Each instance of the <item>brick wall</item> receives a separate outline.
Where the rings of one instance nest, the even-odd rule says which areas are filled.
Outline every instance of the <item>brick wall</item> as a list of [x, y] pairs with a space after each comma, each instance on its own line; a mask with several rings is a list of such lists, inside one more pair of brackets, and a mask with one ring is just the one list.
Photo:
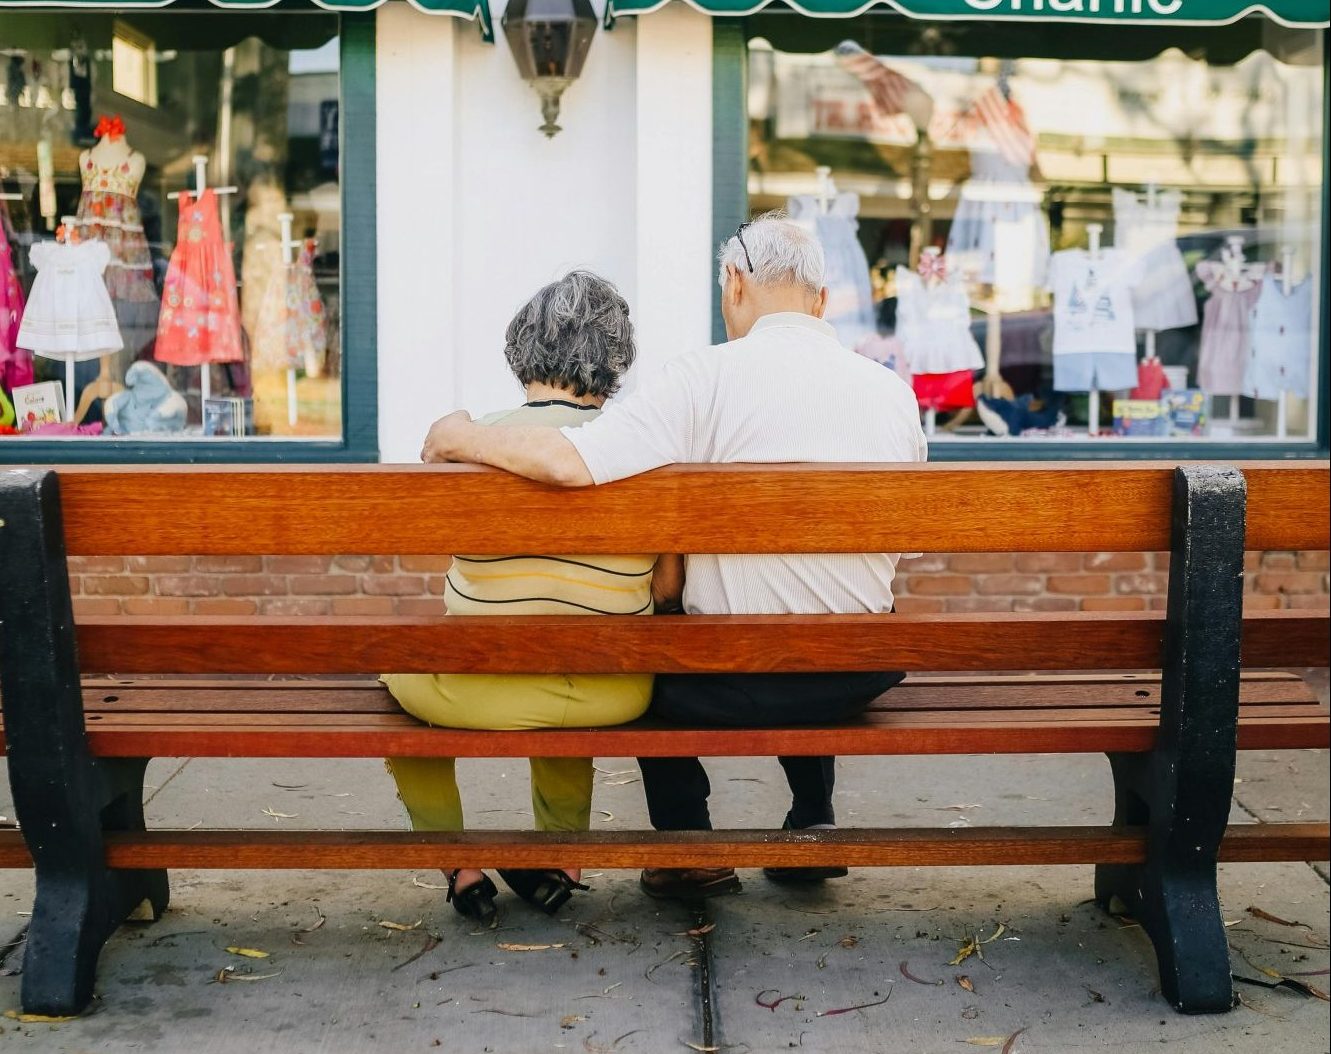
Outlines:
[[[75, 557], [70, 560], [76, 615], [435, 615], [443, 613], [443, 578], [449, 558], [416, 556], [248, 557]], [[1162, 609], [1167, 586], [1168, 554], [1057, 554], [970, 554], [930, 555], [902, 563], [897, 584], [899, 612], [930, 612], [1105, 610]], [[1329, 603], [1327, 552], [1268, 552], [1248, 554], [1245, 586], [1249, 608], [1327, 608]]]

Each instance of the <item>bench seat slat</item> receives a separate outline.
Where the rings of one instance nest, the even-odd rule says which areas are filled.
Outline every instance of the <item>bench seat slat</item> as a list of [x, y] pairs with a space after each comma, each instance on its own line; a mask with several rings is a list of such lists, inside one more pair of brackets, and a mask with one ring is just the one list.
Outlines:
[[[143, 680], [131, 685], [84, 685], [84, 712], [101, 714], [218, 712], [223, 713], [394, 713], [399, 707], [386, 690], [371, 681], [331, 684], [299, 682], [173, 682], [157, 684]], [[913, 677], [873, 704], [872, 710], [966, 710], [1097, 707], [1141, 707], [1154, 705], [1159, 700], [1160, 678], [1102, 676], [1098, 679], [1069, 683], [1060, 678], [1012, 678], [965, 684], [934, 678]], [[1283, 705], [1315, 702], [1315, 694], [1303, 680], [1287, 673], [1262, 676], [1247, 674], [1241, 682], [1240, 702], [1246, 706]]]
[[[1159, 667], [1162, 653], [1164, 614], [1107, 612], [1074, 614], [730, 616], [478, 617], [347, 619], [336, 618], [104, 617], [85, 619], [79, 626], [79, 657], [84, 672], [137, 674], [362, 674], [376, 671], [502, 673], [882, 670], [1097, 670]], [[1243, 662], [1246, 667], [1331, 665], [1331, 619], [1326, 612], [1274, 611], [1251, 613], [1244, 618]]]
[[[617, 868], [703, 866], [950, 866], [1046, 864], [1141, 863], [1146, 857], [1145, 829], [1076, 826], [1033, 828], [1010, 827], [841, 829], [833, 832], [724, 831], [673, 833], [622, 831], [550, 835], [506, 831], [453, 833], [378, 831], [159, 830], [142, 833], [107, 833], [107, 864], [123, 868], [305, 869], [423, 869], [442, 866], [535, 868], [572, 866]], [[1329, 836], [1328, 823], [1231, 824], [1220, 847], [1221, 862], [1327, 859]], [[24, 867], [30, 863], [18, 832], [0, 832], [0, 867]]]

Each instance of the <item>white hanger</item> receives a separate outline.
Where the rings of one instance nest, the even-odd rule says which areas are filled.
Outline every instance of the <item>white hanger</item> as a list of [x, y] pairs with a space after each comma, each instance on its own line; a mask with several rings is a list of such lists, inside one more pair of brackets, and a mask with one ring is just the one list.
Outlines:
[[[281, 233], [281, 250], [284, 268], [289, 268], [295, 261], [295, 251], [303, 242], [292, 238], [293, 214], [289, 212], [282, 212], [278, 217]], [[289, 425], [295, 426], [298, 418], [296, 381], [296, 370], [294, 366], [289, 366], [287, 372], [288, 418]], [[284, 276], [284, 281], [289, 280], [289, 276]]]
[[[167, 195], [168, 199], [173, 200], [179, 199], [183, 193], [189, 193], [196, 198], [202, 195], [204, 191], [208, 189], [206, 172], [209, 158], [205, 155], [199, 154], [191, 157], [195, 172], [195, 184], [193, 189], [187, 192], [180, 191], [172, 192]], [[225, 195], [237, 193], [239, 188], [235, 186], [212, 187], [214, 195]]]

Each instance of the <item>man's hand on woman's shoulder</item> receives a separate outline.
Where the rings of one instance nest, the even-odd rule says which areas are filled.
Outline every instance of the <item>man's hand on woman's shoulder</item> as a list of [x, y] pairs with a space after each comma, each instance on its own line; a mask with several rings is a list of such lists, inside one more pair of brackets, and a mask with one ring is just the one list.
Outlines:
[[465, 460], [460, 454], [464, 438], [473, 423], [469, 413], [464, 410], [458, 410], [439, 419], [432, 424], [425, 439], [421, 454], [421, 460], [425, 463], [444, 463]]

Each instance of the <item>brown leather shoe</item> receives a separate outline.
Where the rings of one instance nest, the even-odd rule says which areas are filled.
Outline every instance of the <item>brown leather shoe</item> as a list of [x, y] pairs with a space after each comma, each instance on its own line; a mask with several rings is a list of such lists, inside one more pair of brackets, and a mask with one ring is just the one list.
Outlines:
[[679, 869], [656, 868], [643, 870], [640, 877], [640, 884], [644, 892], [655, 898], [690, 901], [739, 892], [741, 884], [734, 870], [730, 868], [701, 868]]

